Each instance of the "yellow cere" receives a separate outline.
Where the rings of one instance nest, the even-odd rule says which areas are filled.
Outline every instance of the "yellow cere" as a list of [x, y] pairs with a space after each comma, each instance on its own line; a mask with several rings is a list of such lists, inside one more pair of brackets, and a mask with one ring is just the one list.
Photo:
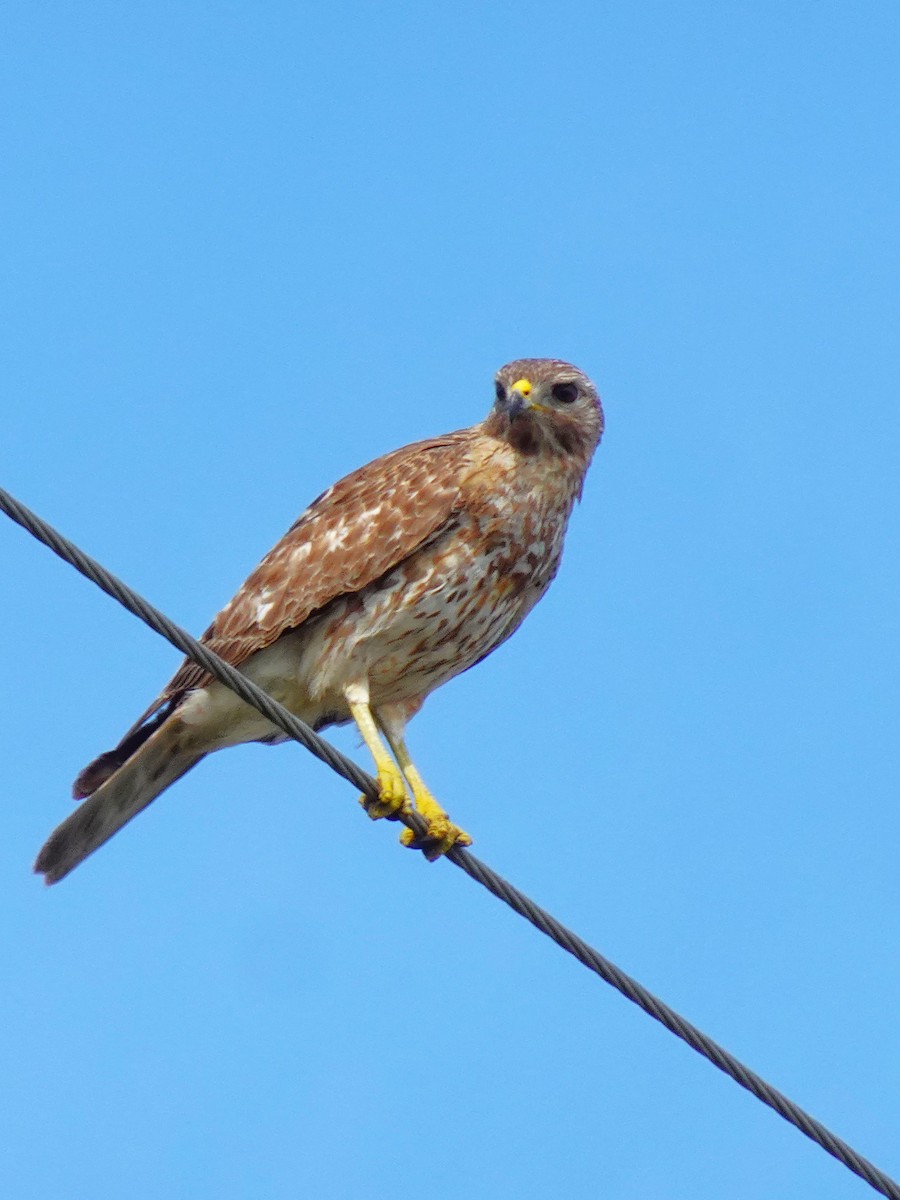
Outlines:
[[532, 384], [528, 379], [522, 378], [512, 384], [512, 390], [518, 392], [524, 396], [529, 395], [532, 389]]

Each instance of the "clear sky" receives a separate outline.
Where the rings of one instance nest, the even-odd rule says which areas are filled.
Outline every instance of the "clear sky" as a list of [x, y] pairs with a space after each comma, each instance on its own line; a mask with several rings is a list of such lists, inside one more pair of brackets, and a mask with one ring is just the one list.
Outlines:
[[[895, 1176], [900, 1175], [898, 613], [900, 492], [898, 142], [900, 7], [884, 2], [555, 3], [11, 2], [5, 6], [0, 51], [3, 425], [0, 482], [197, 633], [308, 501], [338, 476], [389, 448], [481, 419], [498, 365], [517, 356], [567, 357], [597, 379], [609, 421], [556, 583], [522, 630], [491, 659], [434, 695], [409, 730], [412, 747], [434, 789], [476, 840], [476, 852]], [[29, 868], [43, 837], [67, 812], [74, 773], [124, 731], [179, 662], [175, 652], [6, 520], [0, 521], [5, 831], [0, 852], [0, 1192], [11, 1197], [381, 1200], [864, 1197], [867, 1187], [446, 863], [432, 866], [396, 845], [396, 828], [367, 822], [350, 788], [296, 746], [237, 749], [208, 760], [57, 889], [44, 890]], [[369, 766], [350, 730], [335, 739]]]

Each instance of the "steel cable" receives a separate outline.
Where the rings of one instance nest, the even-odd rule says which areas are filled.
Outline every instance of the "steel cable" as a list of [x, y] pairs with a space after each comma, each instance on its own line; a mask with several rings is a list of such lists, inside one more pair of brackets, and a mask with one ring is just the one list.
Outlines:
[[[535, 903], [530, 898], [465, 849], [454, 847], [445, 857], [604, 980], [882, 1194], [894, 1200], [900, 1200], [900, 1185], [817, 1120]], [[235, 692], [289, 736], [370, 797], [378, 798], [375, 780], [239, 672], [208, 649], [2, 488], [0, 488], [0, 510], [204, 669]], [[398, 818], [419, 835], [425, 832], [425, 821], [416, 812]]]

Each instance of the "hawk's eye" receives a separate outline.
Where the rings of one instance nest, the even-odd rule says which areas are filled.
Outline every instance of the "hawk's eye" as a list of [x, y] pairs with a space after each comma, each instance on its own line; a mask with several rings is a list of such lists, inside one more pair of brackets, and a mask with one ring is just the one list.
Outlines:
[[576, 383], [572, 382], [565, 382], [554, 385], [551, 390], [552, 397], [560, 403], [569, 404], [575, 401], [578, 395], [578, 387]]
[[498, 381], [495, 384], [496, 397], [498, 402], [502, 402], [505, 398], [506, 393], [503, 384]]

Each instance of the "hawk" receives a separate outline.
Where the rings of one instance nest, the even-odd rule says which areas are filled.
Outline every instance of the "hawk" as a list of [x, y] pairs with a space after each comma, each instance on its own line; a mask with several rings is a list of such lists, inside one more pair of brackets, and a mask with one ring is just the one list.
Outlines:
[[[559, 566], [567, 523], [603, 429], [602, 407], [595, 387], [583, 372], [560, 360], [524, 359], [502, 367], [495, 380], [496, 401], [484, 422], [383, 455], [332, 486], [310, 505], [215, 618], [201, 640], [316, 730], [353, 721], [376, 762], [379, 800], [362, 800], [372, 818], [397, 815], [415, 805], [429, 827], [421, 840], [405, 829], [400, 840], [433, 858], [472, 839], [455, 825], [424, 784], [404, 741], [404, 727], [433, 690], [480, 661], [511, 635], [549, 586]], [[189, 659], [114, 749], [101, 754], [78, 775], [72, 793], [84, 803], [50, 835], [34, 866], [49, 884], [59, 881], [209, 752], [244, 742], [276, 743], [287, 739], [269, 721]]]

